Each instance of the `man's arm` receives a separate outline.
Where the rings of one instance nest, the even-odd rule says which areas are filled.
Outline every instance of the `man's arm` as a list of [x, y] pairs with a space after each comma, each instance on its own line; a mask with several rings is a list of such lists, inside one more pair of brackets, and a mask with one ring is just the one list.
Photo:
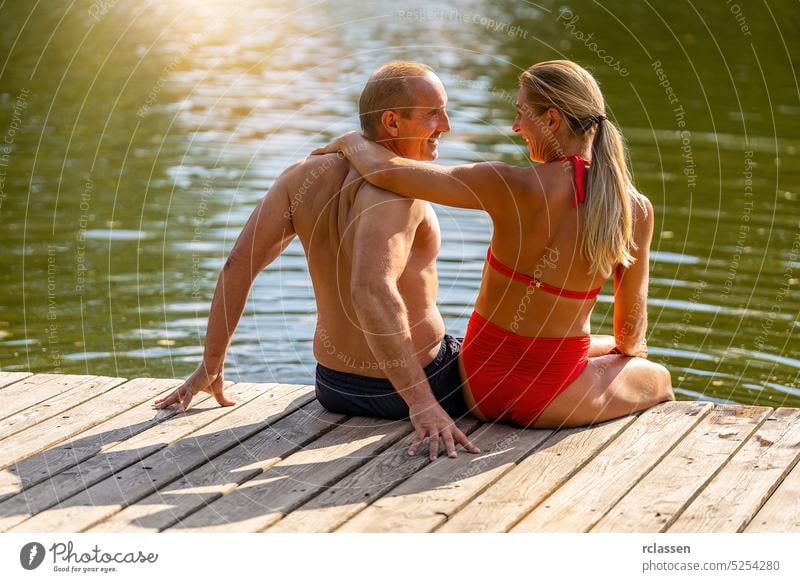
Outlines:
[[269, 264], [279, 256], [295, 235], [290, 212], [289, 193], [287, 185], [297, 164], [284, 171], [253, 211], [221, 270], [211, 304], [202, 363], [186, 382], [166, 398], [156, 401], [155, 407], [160, 409], [181, 402], [180, 411], [185, 411], [194, 396], [201, 390], [213, 394], [221, 406], [229, 406], [235, 404], [225, 398], [222, 391], [224, 360], [233, 335], [241, 317], [252, 285], [257, 275]]
[[417, 430], [417, 438], [408, 451], [413, 455], [424, 439], [430, 437], [429, 445], [431, 458], [437, 458], [440, 436], [450, 457], [456, 456], [455, 443], [460, 443], [472, 452], [480, 452], [454, 424], [452, 420], [436, 400], [414, 348], [406, 305], [398, 289], [397, 282], [406, 267], [417, 228], [424, 217], [425, 210], [414, 202], [365, 184], [360, 191], [353, 224], [354, 233], [351, 290], [354, 307], [373, 355], [380, 362], [396, 361], [405, 362], [405, 366], [386, 366], [386, 375], [400, 395], [408, 404], [412, 422]]
[[255, 208], [233, 247], [220, 273], [211, 306], [203, 361], [209, 369], [216, 372], [222, 372], [224, 360], [234, 332], [238, 324], [254, 280], [261, 271], [278, 257], [294, 237], [295, 233], [291, 218], [287, 185], [292, 168], [282, 174]]
[[416, 230], [422, 219], [419, 207], [413, 200], [404, 199], [366, 184], [359, 190], [355, 217], [351, 226], [354, 230], [351, 292], [354, 307], [373, 355], [379, 361], [393, 361], [408, 362], [406, 366], [392, 367], [386, 370], [388, 378], [409, 406], [422, 399], [433, 400], [433, 394], [413, 346], [406, 305], [397, 287], [398, 280], [406, 266]]

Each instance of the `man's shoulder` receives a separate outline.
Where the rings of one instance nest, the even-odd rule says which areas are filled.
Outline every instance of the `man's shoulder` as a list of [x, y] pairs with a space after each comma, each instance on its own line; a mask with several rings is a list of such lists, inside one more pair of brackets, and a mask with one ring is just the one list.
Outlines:
[[357, 193], [354, 198], [351, 216], [353, 220], [365, 226], [369, 224], [371, 228], [375, 228], [393, 230], [398, 229], [417, 228], [424, 221], [429, 204], [420, 200], [410, 199], [377, 187], [362, 179], [363, 183], [359, 185]]
[[319, 180], [324, 178], [327, 172], [330, 177], [337, 177], [341, 178], [349, 168], [349, 164], [347, 160], [336, 154], [324, 154], [320, 155], [309, 156], [295, 162], [286, 168], [282, 174], [282, 178], [298, 187], [302, 186], [305, 182], [308, 187], [308, 180]]
[[370, 183], [362, 178], [363, 182], [360, 185], [358, 192], [360, 199], [365, 202], [376, 203], [393, 200], [396, 201], [403, 201], [409, 206], [416, 201], [387, 190], [382, 189]]
[[424, 214], [426, 207], [430, 205], [425, 201], [408, 198], [380, 188], [362, 179], [358, 189], [355, 206], [362, 210], [369, 208], [376, 210], [375, 216], [389, 213], [406, 215], [410, 221], [416, 219], [420, 213]]

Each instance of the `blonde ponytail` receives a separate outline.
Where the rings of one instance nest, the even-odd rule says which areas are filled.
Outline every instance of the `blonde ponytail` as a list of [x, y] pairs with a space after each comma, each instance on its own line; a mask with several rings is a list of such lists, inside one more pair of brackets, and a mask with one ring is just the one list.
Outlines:
[[627, 162], [623, 137], [612, 121], [604, 119], [597, 126], [592, 145], [592, 160], [587, 179], [587, 195], [584, 207], [584, 231], [582, 254], [592, 266], [592, 271], [609, 274], [615, 265], [630, 266], [634, 260], [632, 252], [636, 247], [634, 241], [633, 206], [634, 200], [640, 201], [640, 196], [634, 191]]
[[592, 140], [592, 159], [587, 178], [586, 199], [582, 210], [584, 218], [584, 232], [581, 250], [582, 256], [590, 263], [590, 271], [608, 275], [617, 264], [628, 268], [634, 261], [633, 252], [636, 248], [634, 241], [634, 204], [639, 204], [646, 210], [644, 199], [633, 187], [623, 138], [619, 130], [605, 115], [606, 108], [599, 86], [590, 73], [572, 61], [558, 60], [536, 64], [521, 74], [520, 81], [525, 90], [529, 106], [539, 114], [553, 106], [564, 115], [574, 133], [594, 133]]

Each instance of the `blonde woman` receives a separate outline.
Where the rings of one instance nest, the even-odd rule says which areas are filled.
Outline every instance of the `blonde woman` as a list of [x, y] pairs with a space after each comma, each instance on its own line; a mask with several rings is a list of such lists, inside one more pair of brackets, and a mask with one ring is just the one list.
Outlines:
[[[648, 260], [654, 223], [652, 203], [633, 188], [621, 133], [606, 116], [605, 100], [593, 75], [572, 61], [558, 60], [536, 64], [521, 74], [513, 131], [525, 137], [531, 160], [542, 164], [524, 168], [493, 162], [446, 167], [396, 156], [386, 148], [355, 133], [347, 134], [313, 153], [343, 152], [363, 177], [376, 186], [407, 197], [488, 212], [494, 227], [476, 306], [468, 324], [459, 363], [465, 400], [478, 418], [538, 428], [581, 426], [626, 415], [674, 398], [669, 370], [646, 359]], [[614, 275], [614, 336], [590, 335], [590, 318], [600, 287]], [[441, 109], [447, 104], [442, 90]]]

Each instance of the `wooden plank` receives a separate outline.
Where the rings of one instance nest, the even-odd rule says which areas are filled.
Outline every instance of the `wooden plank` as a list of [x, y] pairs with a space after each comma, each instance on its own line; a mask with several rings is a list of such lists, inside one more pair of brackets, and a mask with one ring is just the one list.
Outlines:
[[0, 469], [5, 469], [24, 459], [30, 457], [128, 410], [143, 401], [155, 397], [163, 391], [162, 385], [147, 378], [132, 380], [70, 410], [67, 418], [57, 417], [49, 419], [36, 426], [28, 428], [0, 441]]
[[231, 491], [238, 485], [256, 476], [285, 457], [297, 451], [348, 417], [328, 412], [315, 400], [307, 405], [256, 434], [232, 449], [147, 497], [87, 530], [94, 533], [101, 532], [158, 532], [176, 523], [185, 517]]
[[336, 532], [428, 532], [440, 525], [451, 515], [499, 478], [552, 434], [552, 430], [523, 429], [499, 424], [486, 424], [471, 435], [470, 440], [485, 452], [478, 455], [463, 453], [456, 458], [441, 457], [403, 482], [338, 528]]
[[[24, 493], [9, 496], [0, 503], [0, 533], [22, 522], [121, 469], [139, 460], [148, 448], [156, 449], [167, 445], [162, 441], [170, 436], [162, 427], [136, 440], [131, 438], [175, 416], [177, 406], [153, 412], [152, 401], [148, 401], [78, 436], [80, 440], [74, 440], [55, 449], [51, 449], [24, 462], [32, 462], [30, 467], [19, 464], [15, 467], [25, 479], [27, 486]], [[197, 422], [204, 419], [195, 417], [208, 408], [219, 408], [210, 395], [202, 393], [195, 396], [190, 414], [182, 416], [165, 426], [172, 428], [183, 426], [185, 435], [196, 429]], [[172, 380], [151, 380], [166, 388], [162, 395], [168, 395], [182, 381]], [[15, 483], [15, 489], [19, 491], [20, 483]], [[94, 432], [104, 426], [109, 429]], [[184, 422], [191, 417], [195, 422]], [[152, 442], [140, 442], [145, 438]], [[42, 458], [49, 455], [49, 460]]]
[[798, 463], [781, 483], [761, 509], [750, 522], [744, 530], [745, 533], [763, 533], [767, 532], [780, 533], [800, 533], [800, 463]]
[[570, 478], [636, 420], [638, 415], [630, 415], [594, 425], [559, 430], [547, 439], [541, 446], [485, 491], [470, 502], [435, 531], [448, 533], [461, 532], [506, 532]]
[[304, 449], [286, 458], [258, 476], [240, 485], [228, 494], [189, 516], [165, 531], [172, 532], [252, 532], [261, 531], [321, 491], [385, 450], [414, 429], [410, 422], [361, 417], [354, 417], [314, 441]]
[[715, 409], [649, 473], [638, 483], [592, 528], [591, 532], [657, 532], [666, 531], [673, 521], [739, 449], [743, 444], [770, 414], [773, 409], [768, 407], [717, 405]]
[[[0, 533], [57, 504], [87, 487], [140, 460], [143, 454], [167, 446], [169, 439], [176, 439], [197, 429], [198, 423], [209, 421], [202, 415], [208, 407], [219, 408], [209, 394], [199, 394], [194, 399], [189, 413], [143, 435], [141, 434], [175, 415], [176, 406], [153, 413], [152, 402], [148, 401], [126, 413], [95, 427], [90, 435], [80, 434], [81, 438], [36, 456], [15, 467], [25, 484], [24, 492], [19, 492], [21, 483], [6, 483], [5, 490], [14, 490], [16, 494], [8, 495], [0, 504]], [[168, 387], [164, 394], [169, 394], [180, 381], [170, 380], [153, 380]], [[93, 431], [104, 426], [109, 429], [94, 433]]]
[[[70, 440], [23, 460], [0, 472], [0, 502], [56, 475], [60, 472], [100, 453], [172, 416], [176, 407], [153, 412], [153, 402], [149, 395], [143, 395], [141, 402], [123, 414], [117, 415], [81, 433], [72, 436]], [[177, 386], [181, 384], [181, 380], [172, 380], [152, 379], [151, 383], [163, 391], [155, 396], [166, 396]], [[194, 399], [193, 404], [200, 403], [211, 396], [202, 392]]]
[[[140, 460], [68, 498], [9, 530], [15, 532], [80, 532], [109, 517], [124, 508], [142, 499], [257, 432], [273, 422], [289, 414], [313, 398], [313, 387], [280, 385], [266, 391], [259, 384], [235, 384], [230, 390], [239, 403], [236, 407], [218, 407], [192, 415], [175, 417], [172, 422], [163, 424], [127, 442], [128, 446], [137, 446], [138, 441], [153, 436], [161, 445], [153, 452], [136, 450]], [[159, 431], [171, 432], [173, 425], [183, 426], [192, 422], [194, 430], [165, 447]]]
[[714, 407], [711, 403], [674, 401], [662, 403], [643, 412], [626, 430], [563, 485], [512, 528], [511, 532], [586, 532], [604, 515]]
[[747, 525], [797, 462], [800, 456], [800, 409], [779, 408], [773, 413], [711, 482], [694, 500], [667, 531], [672, 532], [742, 532]]
[[[410, 458], [406, 452], [416, 436], [413, 432], [387, 449], [387, 450], [290, 513], [265, 531], [269, 533], [294, 532], [330, 532], [364, 509], [371, 503], [430, 463], [429, 455], [420, 453]], [[469, 416], [456, 421], [456, 425], [466, 434], [470, 434], [482, 423], [473, 417]], [[469, 454], [459, 447], [459, 456]]]
[[0, 391], [0, 419], [5, 419], [29, 407], [66, 392], [96, 377], [91, 375], [37, 374], [14, 383]]
[[110, 390], [126, 381], [126, 379], [100, 376], [95, 377], [44, 401], [29, 407], [3, 420], [0, 426], [0, 440], [5, 438], [32, 426], [39, 424], [48, 419], [61, 414]]
[[0, 372], [0, 389], [4, 388], [10, 385], [23, 379], [31, 376], [32, 374], [28, 372]]

